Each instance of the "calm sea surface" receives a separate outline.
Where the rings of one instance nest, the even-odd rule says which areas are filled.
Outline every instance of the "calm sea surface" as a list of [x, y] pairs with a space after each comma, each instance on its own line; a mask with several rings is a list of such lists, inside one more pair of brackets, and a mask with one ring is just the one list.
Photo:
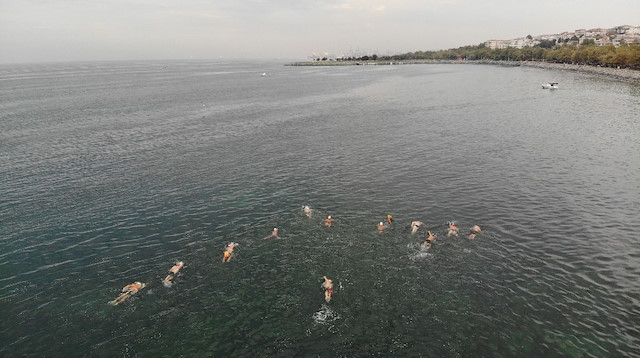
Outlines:
[[[275, 62], [214, 62], [86, 63], [0, 66], [0, 356], [275, 357], [625, 357], [640, 354], [640, 87], [567, 72], [471, 65], [358, 66], [346, 67], [287, 67]], [[108, 305], [124, 286], [135, 281], [147, 282], [147, 288], [117, 307]], [[410, 234], [409, 224], [419, 219], [439, 236], [430, 250], [420, 247], [426, 233]], [[187, 264], [170, 289], [160, 282], [177, 259]], [[333, 300], [325, 304], [321, 284], [323, 274], [335, 280]], [[230, 240], [240, 243], [230, 264], [221, 262], [223, 249]], [[397, 220], [388, 231], [378, 234], [375, 225], [390, 213]], [[455, 219], [461, 228], [460, 237], [446, 237], [445, 222]], [[485, 229], [474, 241], [467, 238], [468, 229], [476, 223]], [[541, 83], [559, 81], [559, 91], [542, 90]], [[263, 239], [275, 226], [280, 229], [281, 239]], [[321, 221], [329, 214], [337, 220], [333, 228], [326, 228]], [[300, 213], [305, 203], [315, 210], [310, 220]]]

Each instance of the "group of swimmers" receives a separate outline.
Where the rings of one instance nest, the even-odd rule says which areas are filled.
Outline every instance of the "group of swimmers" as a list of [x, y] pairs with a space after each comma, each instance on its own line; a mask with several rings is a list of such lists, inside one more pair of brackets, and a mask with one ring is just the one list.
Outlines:
[[[124, 287], [117, 298], [109, 302], [110, 305], [118, 305], [137, 293], [147, 285], [137, 281]], [[168, 288], [172, 286], [173, 280], [184, 266], [184, 262], [178, 261], [169, 270], [167, 275], [162, 281], [163, 285]], [[330, 302], [333, 291], [333, 281], [326, 276], [322, 276], [324, 281], [321, 286], [324, 290], [324, 297], [326, 302]], [[230, 262], [233, 255], [233, 251], [240, 244], [231, 242], [224, 248], [222, 262], [226, 263]], [[387, 215], [387, 217], [377, 225], [377, 230], [380, 234], [385, 230], [391, 227], [394, 222], [392, 215]], [[422, 244], [423, 247], [430, 248], [437, 237], [431, 230], [427, 230], [425, 239]], [[447, 236], [459, 236], [459, 229], [455, 221], [447, 222]], [[421, 228], [425, 226], [423, 222], [419, 221], [411, 221], [411, 234], [416, 234]], [[482, 230], [481, 226], [475, 225], [470, 228], [469, 239], [475, 239]], [[312, 210], [308, 205], [304, 205], [302, 209], [303, 214], [308, 218], [312, 217]], [[263, 239], [279, 238], [279, 233], [278, 228], [273, 228], [272, 233]], [[330, 215], [323, 221], [325, 226], [330, 227], [334, 225], [334, 220]]]
[[[311, 218], [312, 214], [312, 210], [308, 205], [304, 205], [302, 209], [303, 212], [306, 217]], [[324, 221], [325, 226], [330, 227], [333, 225], [334, 221], [334, 219], [329, 215]]]
[[[137, 293], [146, 286], [146, 283], [142, 283], [138, 281], [134, 282], [134, 283], [127, 285], [121, 290], [121, 294], [115, 299], [108, 302], [111, 305], [118, 305]], [[173, 280], [178, 273], [184, 266], [184, 261], [177, 261], [169, 270], [167, 275], [162, 281], [163, 285], [168, 288], [172, 286]]]
[[[459, 229], [456, 222], [452, 221], [447, 223], [447, 237], [456, 236], [456, 238], [459, 234]], [[437, 237], [431, 230], [427, 230], [427, 236], [422, 244], [426, 248], [430, 248]], [[468, 239], [475, 239], [482, 230], [480, 226], [475, 225], [470, 228]], [[413, 221], [411, 224], [412, 231], [410, 232], [414, 235], [420, 228], [424, 226], [424, 223], [420, 221]]]
[[377, 226], [377, 230], [378, 232], [382, 232], [386, 229], [390, 227], [393, 222], [393, 220], [392, 215], [387, 215], [386, 219], [380, 222]]
[[[138, 293], [147, 284], [139, 282], [135, 282], [124, 287], [121, 294], [115, 299], [109, 302], [110, 305], [117, 305], [123, 302], [130, 297]], [[162, 281], [163, 285], [168, 288], [172, 286], [174, 278], [178, 275], [179, 271], [184, 267], [184, 261], [177, 261], [169, 270], [167, 276]], [[232, 242], [227, 244], [223, 253], [222, 263], [226, 263], [230, 262], [233, 255], [234, 248], [238, 246], [236, 242]]]

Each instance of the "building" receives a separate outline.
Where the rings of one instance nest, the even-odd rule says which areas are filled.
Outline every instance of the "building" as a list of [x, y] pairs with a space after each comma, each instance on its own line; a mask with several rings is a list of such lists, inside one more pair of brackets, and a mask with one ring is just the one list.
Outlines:
[[597, 28], [589, 29], [577, 29], [572, 32], [564, 32], [557, 34], [540, 35], [532, 38], [527, 37], [508, 40], [489, 40], [484, 43], [486, 47], [493, 49], [504, 49], [509, 47], [520, 48], [528, 46], [533, 47], [543, 41], [554, 41], [558, 44], [581, 44], [586, 40], [593, 40], [596, 45], [601, 46], [605, 46], [610, 45], [619, 46], [623, 44], [640, 44], [640, 26], [621, 25], [610, 29]]
[[486, 47], [493, 49], [504, 49], [509, 47], [510, 41], [508, 40], [489, 40], [484, 43]]

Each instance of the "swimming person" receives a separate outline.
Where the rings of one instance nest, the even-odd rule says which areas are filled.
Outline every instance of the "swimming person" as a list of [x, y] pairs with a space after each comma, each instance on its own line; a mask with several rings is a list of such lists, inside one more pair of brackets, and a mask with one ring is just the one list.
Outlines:
[[383, 232], [383, 230], [387, 229], [389, 227], [386, 223], [381, 221], [377, 226], [377, 231], [379, 232]]
[[387, 215], [387, 218], [385, 220], [386, 223], [390, 225], [391, 223], [392, 225], [393, 221], [392, 215]]
[[230, 262], [233, 252], [234, 248], [239, 245], [236, 243], [232, 242], [227, 245], [223, 254], [223, 257], [222, 262]]
[[278, 229], [276, 228], [274, 228], [269, 236], [268, 236], [263, 239], [275, 238], [279, 238], [278, 231]]
[[303, 208], [303, 213], [309, 218], [311, 218], [312, 209], [307, 205], [304, 205]]
[[448, 231], [447, 236], [458, 236], [459, 228], [458, 230], [457, 224], [453, 221], [449, 222], [448, 223]]
[[477, 225], [474, 225], [470, 230], [469, 240], [470, 239], [475, 239], [477, 235], [478, 234], [482, 231], [481, 227]]
[[325, 226], [330, 227], [333, 225], [334, 221], [334, 219], [330, 216], [328, 216], [324, 221]]
[[433, 240], [434, 242], [437, 236], [433, 234], [430, 230], [427, 231], [428, 235], [428, 236], [423, 243], [423, 246], [427, 248], [429, 248], [432, 246]]
[[413, 234], [415, 234], [418, 230], [423, 224], [421, 221], [414, 221], [411, 223], [412, 233]]
[[172, 285], [172, 281], [180, 270], [184, 267], [184, 262], [180, 261], [177, 261], [175, 265], [170, 268], [169, 271], [168, 275], [164, 278], [162, 282], [165, 287], [171, 287]]
[[131, 296], [134, 295], [140, 290], [146, 286], [146, 284], [145, 283], [137, 282], [132, 283], [134, 284], [130, 284], [124, 287], [122, 290], [123, 293], [114, 300], [107, 302], [111, 305], [117, 305], [123, 302]]
[[331, 298], [333, 290], [333, 284], [332, 280], [327, 278], [327, 276], [323, 276], [324, 281], [322, 285], [324, 289], [325, 301], [328, 302], [332, 299]]

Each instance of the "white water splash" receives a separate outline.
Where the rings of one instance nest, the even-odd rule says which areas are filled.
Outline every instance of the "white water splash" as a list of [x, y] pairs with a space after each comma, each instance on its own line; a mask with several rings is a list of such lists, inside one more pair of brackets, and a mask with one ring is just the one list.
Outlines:
[[430, 248], [425, 247], [419, 243], [409, 243], [411, 244], [407, 244], [407, 248], [411, 251], [409, 255], [409, 259], [413, 261], [418, 261], [428, 259], [432, 257], [434, 255], [429, 252]]
[[332, 310], [329, 306], [323, 304], [318, 311], [314, 313], [312, 317], [315, 323], [324, 325], [329, 324], [339, 319], [340, 319], [340, 315], [336, 312]]

